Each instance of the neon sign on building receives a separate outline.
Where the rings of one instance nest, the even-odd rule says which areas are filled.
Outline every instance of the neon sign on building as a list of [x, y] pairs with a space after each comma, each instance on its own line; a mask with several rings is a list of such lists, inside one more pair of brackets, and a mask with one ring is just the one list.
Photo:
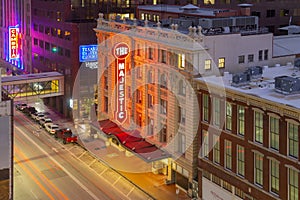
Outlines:
[[19, 28], [17, 27], [9, 27], [9, 57], [10, 61], [12, 59], [18, 59], [19, 57], [19, 46], [18, 42]]
[[117, 92], [116, 95], [116, 109], [115, 116], [116, 120], [120, 123], [124, 123], [127, 117], [126, 105], [125, 92], [125, 84], [126, 80], [125, 76], [126, 72], [126, 58], [129, 54], [129, 46], [125, 43], [117, 43], [113, 49], [113, 55], [115, 56], [116, 60], [116, 88]]

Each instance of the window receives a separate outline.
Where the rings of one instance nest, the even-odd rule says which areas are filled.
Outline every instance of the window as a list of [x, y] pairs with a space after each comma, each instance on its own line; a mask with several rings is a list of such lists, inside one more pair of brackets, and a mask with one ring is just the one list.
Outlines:
[[39, 27], [39, 31], [40, 33], [44, 33], [44, 26], [40, 24]]
[[225, 68], [225, 58], [223, 57], [221, 58], [219, 58], [218, 61], [218, 67], [221, 68]]
[[254, 111], [254, 136], [255, 142], [261, 143], [262, 145], [263, 141], [263, 113], [256, 111]]
[[213, 119], [214, 125], [219, 126], [220, 124], [220, 99], [218, 98], [213, 98]]
[[225, 156], [225, 167], [226, 169], [230, 169], [231, 171], [232, 167], [232, 145], [231, 141], [227, 140], [224, 140]]
[[215, 0], [204, 0], [204, 4], [206, 4], [210, 5], [215, 4]]
[[154, 51], [152, 47], [148, 47], [148, 59], [149, 59], [153, 60], [154, 56]]
[[254, 55], [253, 54], [249, 54], [248, 57], [248, 63], [254, 62]]
[[104, 112], [108, 113], [108, 97], [104, 97]]
[[178, 54], [178, 68], [184, 69], [185, 67], [185, 54]]
[[64, 34], [66, 40], [71, 40], [71, 32], [69, 31], [65, 31]]
[[274, 117], [270, 116], [269, 131], [270, 129], [270, 148], [274, 149], [275, 150], [279, 150], [279, 119]]
[[45, 42], [45, 49], [49, 51], [50, 51], [50, 44], [47, 42]]
[[140, 46], [142, 45], [138, 44], [137, 45], [137, 50], [136, 48], [137, 54], [137, 56], [141, 56], [141, 47]]
[[107, 76], [104, 76], [104, 89], [107, 90], [108, 90], [108, 80]]
[[162, 74], [160, 80], [160, 87], [163, 88], [167, 88], [167, 79], [165, 74]]
[[154, 109], [153, 108], [154, 99], [153, 96], [151, 94], [148, 94], [148, 108]]
[[271, 17], [275, 17], [275, 10], [267, 10], [266, 15], [266, 17], [270, 18]]
[[185, 153], [186, 147], [186, 141], [185, 141], [186, 139], [184, 134], [182, 133], [178, 133], [178, 150], [177, 148], [178, 153]]
[[235, 195], [243, 199], [245, 198], [245, 193], [240, 189], [236, 187], [235, 188]]
[[162, 127], [162, 128], [160, 132], [160, 136], [159, 134], [160, 138], [159, 136], [159, 141], [165, 143], [163, 142], [167, 142], [167, 126], [164, 124]]
[[160, 55], [159, 56], [161, 64], [162, 63], [166, 63], [166, 58], [167, 60], [166, 54], [166, 50], [161, 50], [159, 51]]
[[254, 159], [255, 157], [254, 164], [254, 178], [255, 184], [257, 184], [261, 186], [263, 185], [263, 155], [259, 154], [260, 153], [255, 153]]
[[44, 48], [44, 41], [40, 40], [39, 41], [39, 46], [40, 48]]
[[136, 103], [142, 103], [142, 94], [141, 90], [136, 90]]
[[50, 27], [45, 27], [45, 34], [50, 35]]
[[186, 92], [186, 88], [185, 84], [183, 80], [179, 80], [179, 94], [185, 96]]
[[[141, 79], [142, 77], [142, 69], [140, 67], [136, 67], [136, 71], [137, 79]], [[137, 64], [134, 65], [137, 66]]]
[[232, 185], [229, 183], [223, 180], [223, 188], [232, 193]]
[[271, 170], [270, 177], [270, 188], [271, 192], [276, 193], [274, 194], [279, 194], [279, 164], [278, 162], [274, 160], [270, 160], [270, 169], [271, 167], [270, 172]]
[[288, 155], [295, 158], [298, 158], [298, 150], [299, 144], [298, 137], [298, 125], [294, 124], [290, 122], [289, 121], [287, 126], [288, 140]]
[[245, 123], [245, 110], [244, 106], [238, 105], [237, 115], [238, 119], [237, 117], [238, 125], [237, 123], [238, 127], [238, 134], [243, 135], [245, 134], [245, 127], [244, 129]]
[[202, 155], [203, 157], [207, 157], [208, 159], [209, 149], [209, 138], [208, 131], [204, 130], [202, 130], [202, 149], [201, 147], [202, 151]]
[[163, 114], [167, 114], [167, 101], [163, 99], [161, 99], [160, 103], [161, 109], [160, 110], [161, 112], [159, 113]]
[[33, 24], [34, 31], [38, 31], [38, 24]]
[[268, 60], [268, 49], [267, 49], [265, 50], [264, 51], [264, 60]]
[[152, 70], [149, 70], [148, 73], [148, 84], [154, 83], [153, 82], [153, 75]]
[[185, 120], [186, 112], [184, 108], [179, 106], [178, 109], [178, 113], [179, 111], [178, 116], [178, 122], [182, 124], [185, 124]]
[[207, 94], [203, 94], [202, 99], [203, 103], [202, 101], [202, 111], [203, 115], [202, 118], [203, 116], [203, 121], [208, 121], [209, 115], [209, 96]]
[[238, 62], [239, 64], [244, 63], [245, 63], [245, 57], [246, 56], [242, 55], [238, 57]]
[[281, 9], [280, 12], [280, 17], [282, 17], [289, 16], [289, 10], [285, 9]]
[[206, 58], [205, 63], [204, 69], [206, 70], [210, 70], [211, 68], [211, 61], [212, 63], [211, 59], [207, 59]]
[[214, 143], [213, 152], [213, 160], [214, 162], [219, 164], [220, 162], [220, 147], [219, 136], [214, 135], [213, 138]]
[[231, 132], [232, 128], [232, 105], [228, 102], [226, 102], [226, 130], [230, 130]]
[[245, 175], [245, 160], [244, 151], [244, 147], [243, 147], [239, 145], [237, 145], [237, 174], [243, 176]]
[[251, 14], [252, 16], [256, 16], [260, 18], [261, 14], [260, 12], [256, 11], [252, 11]]
[[38, 45], [38, 39], [36, 38], [34, 38], [34, 46]]
[[154, 132], [154, 120], [152, 118], [148, 118], [148, 122], [149, 122], [147, 135], [149, 136], [153, 136]]
[[263, 51], [261, 50], [259, 50], [259, 56], [258, 57], [259, 61], [262, 61], [263, 59]]
[[298, 171], [294, 170], [290, 168], [288, 170], [289, 175], [288, 182], [288, 199], [291, 200], [298, 200]]

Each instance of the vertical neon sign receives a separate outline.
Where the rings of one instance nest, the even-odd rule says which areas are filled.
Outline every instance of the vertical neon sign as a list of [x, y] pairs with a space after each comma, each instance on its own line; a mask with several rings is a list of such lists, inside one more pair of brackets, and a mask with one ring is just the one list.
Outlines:
[[125, 84], [126, 80], [125, 76], [126, 72], [126, 58], [129, 54], [129, 46], [125, 43], [117, 43], [113, 49], [113, 55], [115, 56], [116, 60], [116, 86], [117, 90], [116, 97], [116, 108], [115, 117], [117, 121], [121, 124], [124, 123], [127, 117], [127, 112], [125, 108], [126, 107]]
[[9, 59], [18, 59], [19, 57], [19, 52], [18, 47], [19, 49], [18, 40], [19, 28], [17, 27], [9, 27]]

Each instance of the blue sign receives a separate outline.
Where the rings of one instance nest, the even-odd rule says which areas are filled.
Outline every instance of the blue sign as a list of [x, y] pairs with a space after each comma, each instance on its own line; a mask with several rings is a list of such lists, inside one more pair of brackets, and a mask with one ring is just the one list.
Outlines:
[[79, 60], [80, 62], [97, 61], [98, 59], [98, 45], [80, 45], [79, 48]]

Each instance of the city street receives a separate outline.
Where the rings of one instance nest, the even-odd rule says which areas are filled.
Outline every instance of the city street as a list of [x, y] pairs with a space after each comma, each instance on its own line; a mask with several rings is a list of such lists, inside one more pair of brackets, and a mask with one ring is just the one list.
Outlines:
[[57, 140], [29, 118], [19, 111], [15, 111], [14, 124], [14, 164], [14, 199], [102, 199], [150, 199], [149, 196], [137, 188], [113, 170], [102, 164], [81, 147], [75, 144], [71, 144], [63, 145], [61, 141]]

